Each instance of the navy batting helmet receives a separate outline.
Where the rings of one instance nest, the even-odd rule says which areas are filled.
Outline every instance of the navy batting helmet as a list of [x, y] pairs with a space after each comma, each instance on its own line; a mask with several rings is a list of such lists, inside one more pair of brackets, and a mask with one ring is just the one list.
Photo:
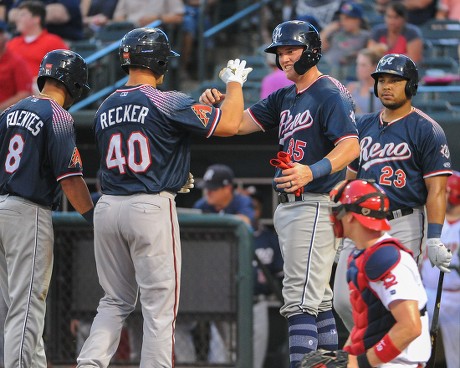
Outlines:
[[381, 58], [375, 70], [371, 75], [375, 79], [374, 88], [374, 94], [378, 97], [377, 89], [378, 79], [381, 74], [390, 74], [399, 76], [407, 80], [405, 91], [408, 98], [410, 98], [416, 94], [418, 86], [418, 78], [419, 80], [418, 71], [416, 65], [408, 56], [400, 54], [388, 54]]
[[89, 91], [90, 88], [88, 84], [88, 70], [86, 62], [79, 54], [69, 50], [53, 50], [45, 55], [41, 63], [38, 74], [37, 83], [39, 91], [42, 91], [46, 78], [53, 78], [63, 83], [71, 97], [75, 99], [79, 99], [84, 91]]
[[[321, 40], [317, 29], [311, 24], [307, 22], [296, 20], [282, 22], [274, 30], [272, 36], [272, 42], [264, 51], [268, 53], [272, 53], [276, 54], [278, 46], [304, 46], [304, 51], [301, 57], [294, 65], [294, 69], [298, 75], [305, 74], [309, 69], [317, 64], [322, 56], [321, 51]], [[282, 69], [277, 55], [276, 59], [276, 63], [279, 69]]]
[[122, 68], [127, 73], [130, 66], [146, 68], [151, 70], [158, 75], [164, 75], [168, 69], [168, 59], [171, 57], [177, 57], [179, 54], [171, 50], [170, 43], [166, 34], [161, 30], [157, 28], [138, 28], [129, 32], [122, 38], [119, 49], [119, 55]]

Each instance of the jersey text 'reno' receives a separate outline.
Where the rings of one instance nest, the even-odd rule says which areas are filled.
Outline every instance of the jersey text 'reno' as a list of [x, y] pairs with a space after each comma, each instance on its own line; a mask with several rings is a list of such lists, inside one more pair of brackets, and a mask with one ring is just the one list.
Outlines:
[[145, 118], [147, 115], [149, 110], [147, 107], [138, 105], [125, 105], [110, 109], [105, 112], [101, 113], [99, 119], [102, 130], [113, 125], [125, 122], [126, 123], [139, 123], [144, 124]]
[[16, 110], [11, 112], [7, 114], [7, 125], [8, 127], [12, 126], [16, 126], [23, 127], [30, 131], [32, 135], [37, 136], [40, 132], [40, 131], [44, 124], [40, 117], [34, 113], [29, 111], [20, 110]]

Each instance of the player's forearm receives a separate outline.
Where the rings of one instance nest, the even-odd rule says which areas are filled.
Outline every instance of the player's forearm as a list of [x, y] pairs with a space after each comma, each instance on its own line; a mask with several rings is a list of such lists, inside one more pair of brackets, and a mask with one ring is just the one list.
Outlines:
[[85, 213], [90, 210], [94, 207], [91, 198], [89, 191], [85, 182], [81, 176], [71, 176], [60, 181], [61, 186], [64, 193], [69, 201], [76, 211], [81, 214]]
[[429, 224], [442, 224], [444, 223], [446, 207], [446, 194], [447, 176], [438, 176], [434, 177], [425, 179], [425, 182], [428, 192], [426, 203], [427, 220]]
[[346, 139], [340, 142], [326, 157], [331, 163], [331, 173], [339, 171], [343, 169], [354, 160], [358, 157], [360, 153], [360, 149], [358, 139], [354, 138], [349, 138], [351, 139]]
[[241, 84], [236, 82], [228, 82], [225, 98], [221, 106], [222, 115], [219, 123], [216, 129], [215, 135], [222, 136], [231, 136], [236, 135], [243, 117], [244, 104], [242, 88]]

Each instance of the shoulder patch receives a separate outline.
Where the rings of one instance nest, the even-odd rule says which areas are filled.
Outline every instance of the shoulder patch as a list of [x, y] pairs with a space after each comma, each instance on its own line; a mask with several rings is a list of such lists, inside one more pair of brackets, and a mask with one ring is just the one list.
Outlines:
[[368, 279], [372, 281], [382, 280], [399, 262], [400, 258], [399, 248], [397, 246], [389, 245], [379, 246], [374, 252], [372, 252], [366, 261], [364, 268], [365, 273]]
[[199, 119], [205, 128], [208, 124], [209, 120], [209, 116], [210, 116], [212, 112], [212, 108], [210, 106], [206, 105], [198, 104], [196, 104], [191, 106], [192, 110]]

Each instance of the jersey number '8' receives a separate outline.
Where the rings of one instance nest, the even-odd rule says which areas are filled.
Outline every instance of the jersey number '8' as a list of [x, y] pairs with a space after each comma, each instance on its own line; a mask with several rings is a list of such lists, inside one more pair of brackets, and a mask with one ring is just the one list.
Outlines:
[[8, 154], [5, 161], [5, 171], [10, 174], [14, 173], [18, 169], [22, 155], [24, 147], [25, 142], [22, 136], [16, 133], [10, 140], [9, 145], [9, 149]]

